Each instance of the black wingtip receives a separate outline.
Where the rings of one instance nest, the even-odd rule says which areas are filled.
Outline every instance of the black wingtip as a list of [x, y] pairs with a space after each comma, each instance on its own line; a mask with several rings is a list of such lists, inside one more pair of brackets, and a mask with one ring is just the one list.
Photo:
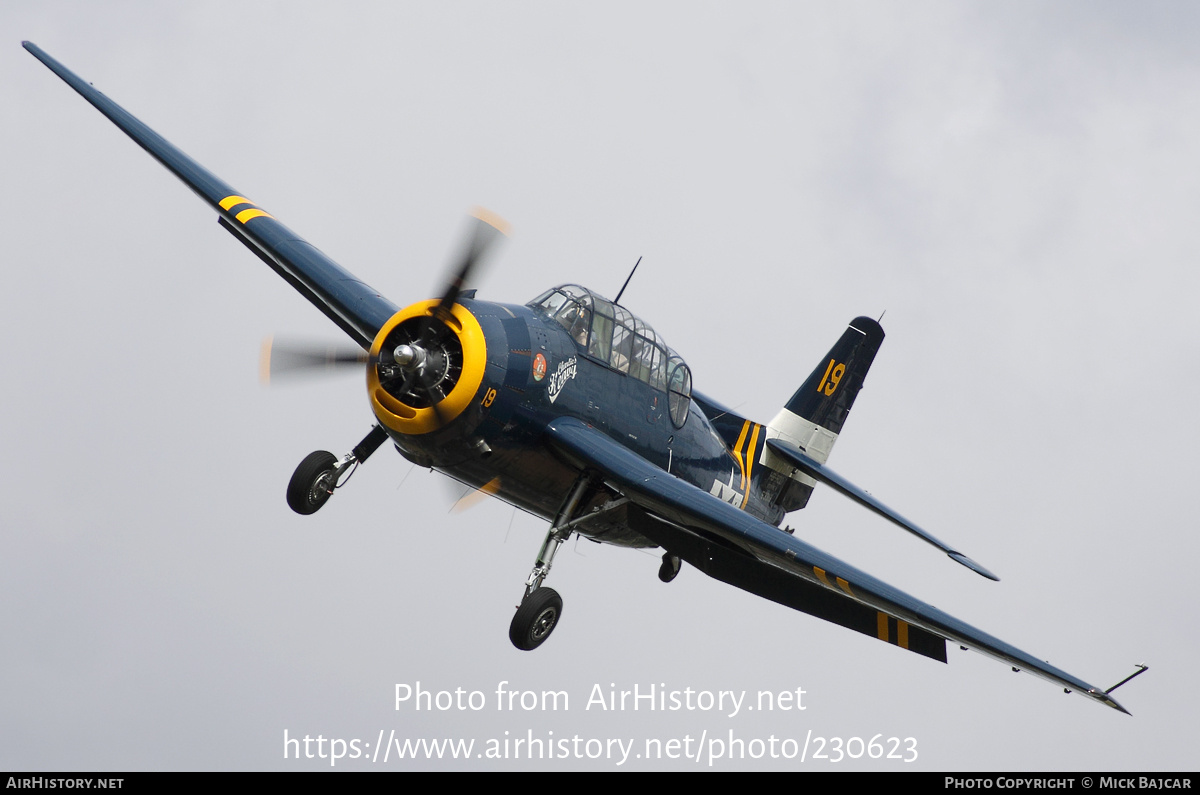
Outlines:
[[1120, 712], [1131, 716], [1133, 715], [1110, 695], [1106, 692], [1099, 692], [1092, 690], [1086, 693], [1099, 702]]
[[959, 552], [952, 551], [947, 553], [948, 557], [963, 565], [981, 575], [993, 581], [1000, 581], [999, 577], [986, 568]]

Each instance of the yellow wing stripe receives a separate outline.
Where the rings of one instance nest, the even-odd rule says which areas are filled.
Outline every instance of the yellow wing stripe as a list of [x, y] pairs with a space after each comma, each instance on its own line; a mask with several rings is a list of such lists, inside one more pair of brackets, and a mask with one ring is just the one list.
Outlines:
[[238, 221], [244, 224], [249, 220], [258, 217], [263, 217], [274, 218], [270, 214], [260, 209], [254, 208], [242, 211], [235, 216]]
[[[821, 583], [828, 587], [833, 588], [833, 584], [829, 582], [826, 571], [814, 565], [813, 570]], [[837, 587], [849, 596], [856, 598], [847, 581], [840, 577], [835, 577]]]
[[[901, 619], [895, 618], [883, 612], [877, 612], [877, 635], [878, 639], [898, 646], [904, 649], [909, 649], [909, 624]], [[896, 630], [894, 640], [891, 634], [890, 628], [892, 620], [895, 622]]]
[[251, 207], [236, 214], [235, 218], [243, 224], [252, 219], [258, 217], [274, 218], [269, 213], [256, 207], [253, 203], [243, 196], [237, 195], [230, 195], [221, 200], [218, 204], [223, 210], [230, 211], [235, 207], [245, 204]]
[[226, 197], [219, 202], [219, 206], [223, 209], [228, 211], [233, 207], [242, 204], [254, 204], [244, 197], [236, 195], [232, 195]]

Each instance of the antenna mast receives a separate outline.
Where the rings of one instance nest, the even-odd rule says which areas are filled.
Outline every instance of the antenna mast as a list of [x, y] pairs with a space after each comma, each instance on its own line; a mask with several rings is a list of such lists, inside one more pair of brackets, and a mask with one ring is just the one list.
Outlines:
[[618, 294], [617, 295], [614, 304], [619, 305], [619, 301], [637, 268], [642, 258], [640, 255], [638, 259]]

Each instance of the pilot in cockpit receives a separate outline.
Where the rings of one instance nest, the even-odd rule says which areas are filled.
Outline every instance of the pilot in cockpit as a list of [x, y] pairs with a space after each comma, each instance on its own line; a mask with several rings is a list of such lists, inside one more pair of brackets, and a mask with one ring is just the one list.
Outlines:
[[575, 342], [582, 347], [587, 347], [590, 313], [582, 306], [574, 304], [560, 321]]

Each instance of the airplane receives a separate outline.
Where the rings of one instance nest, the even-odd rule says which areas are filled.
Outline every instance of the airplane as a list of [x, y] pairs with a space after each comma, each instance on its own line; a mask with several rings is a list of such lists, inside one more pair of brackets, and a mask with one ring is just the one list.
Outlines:
[[573, 534], [616, 546], [663, 549], [659, 579], [671, 583], [685, 562], [713, 578], [789, 607], [943, 663], [948, 642], [979, 652], [1128, 715], [1110, 691], [1096, 687], [887, 584], [801, 540], [781, 524], [788, 513], [804, 508], [816, 485], [822, 483], [943, 551], [949, 558], [994, 581], [995, 574], [916, 525], [828, 467], [826, 463], [885, 335], [878, 320], [856, 317], [774, 418], [763, 424], [742, 416], [693, 388], [691, 369], [651, 326], [620, 305], [623, 288], [612, 301], [580, 285], [558, 285], [523, 305], [482, 301], [468, 285], [479, 264], [507, 227], [486, 210], [477, 213], [465, 253], [437, 297], [400, 307], [365, 284], [31, 42], [22, 46], [215, 209], [219, 224], [341, 329], [359, 347], [332, 353], [282, 347], [271, 350], [271, 370], [343, 366], [363, 368], [376, 421], [370, 433], [341, 458], [319, 450], [302, 459], [286, 487], [287, 504], [300, 515], [318, 512], [355, 470], [386, 442], [416, 466], [434, 469], [550, 522], [510, 626], [509, 639], [518, 650], [531, 651], [546, 642], [562, 617], [563, 601], [546, 582], [558, 548]]

